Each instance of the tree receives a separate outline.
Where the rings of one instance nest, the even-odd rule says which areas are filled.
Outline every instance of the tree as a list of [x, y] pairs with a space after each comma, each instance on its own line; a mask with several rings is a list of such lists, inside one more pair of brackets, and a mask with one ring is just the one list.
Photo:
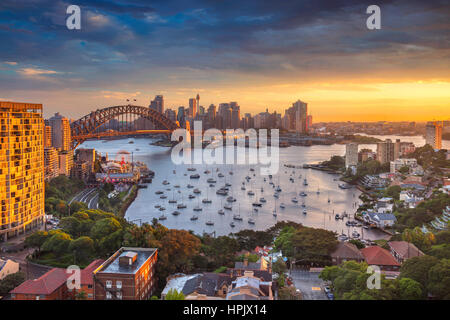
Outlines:
[[78, 300], [85, 300], [87, 299], [87, 295], [85, 291], [83, 290], [79, 291], [75, 294], [75, 299]]
[[16, 273], [10, 274], [5, 277], [1, 280], [0, 281], [0, 295], [5, 296], [3, 295], [7, 295], [11, 290], [18, 286], [25, 281], [25, 274], [22, 272], [18, 272]]
[[418, 300], [423, 298], [423, 292], [422, 287], [420, 283], [412, 279], [408, 278], [402, 278], [398, 280], [398, 284], [400, 295], [400, 299], [405, 300]]
[[49, 234], [53, 234], [43, 243], [42, 248], [43, 250], [53, 252], [58, 255], [61, 255], [67, 252], [69, 246], [72, 239], [70, 235], [62, 231], [58, 230], [57, 230], [53, 232], [49, 232]]
[[387, 196], [391, 197], [396, 200], [399, 200], [400, 193], [401, 191], [401, 187], [396, 185], [397, 186], [391, 186], [387, 188], [385, 192]]
[[400, 273], [400, 278], [409, 278], [414, 280], [418, 282], [422, 285], [422, 288], [427, 288], [428, 282], [428, 278], [430, 269], [436, 265], [440, 261], [436, 258], [431, 256], [425, 255], [423, 256], [410, 258], [403, 263], [400, 270], [401, 274]]
[[427, 288], [431, 294], [440, 299], [450, 300], [450, 259], [443, 259], [430, 268], [428, 275], [428, 284]]
[[96, 239], [100, 239], [117, 231], [122, 228], [121, 224], [114, 218], [104, 218], [97, 221], [96, 221], [91, 230], [91, 234], [92, 238]]
[[70, 205], [70, 211], [72, 215], [77, 212], [83, 210], [88, 209], [87, 205], [85, 203], [76, 201], [73, 201]]
[[41, 248], [44, 243], [48, 238], [49, 236], [48, 232], [44, 231], [36, 231], [25, 239], [25, 244], [26, 246], [35, 248], [39, 251], [37, 252], [40, 253]]
[[291, 286], [287, 286], [289, 287], [283, 287], [279, 289], [278, 294], [278, 299], [281, 300], [302, 300], [302, 296], [300, 292], [297, 291], [295, 287]]
[[356, 239], [352, 239], [347, 242], [354, 244], [358, 249], [366, 248], [365, 247], [364, 242], [363, 244], [360, 240]]
[[59, 227], [65, 231], [73, 236], [78, 236], [81, 230], [81, 225], [80, 221], [76, 218], [72, 216], [68, 216], [70, 217], [66, 217], [62, 218], [59, 224]]
[[78, 262], [82, 261], [86, 261], [87, 258], [91, 257], [91, 256], [94, 252], [94, 242], [90, 237], [84, 236], [82, 236], [72, 241], [69, 246], [69, 250], [72, 251], [75, 257]]
[[282, 274], [286, 272], [287, 271], [287, 267], [285, 262], [280, 258], [279, 258], [272, 264], [272, 268], [273, 272], [280, 274]]
[[185, 300], [185, 297], [183, 293], [181, 292], [179, 292], [175, 289], [170, 289], [166, 295], [165, 298], [165, 300]]

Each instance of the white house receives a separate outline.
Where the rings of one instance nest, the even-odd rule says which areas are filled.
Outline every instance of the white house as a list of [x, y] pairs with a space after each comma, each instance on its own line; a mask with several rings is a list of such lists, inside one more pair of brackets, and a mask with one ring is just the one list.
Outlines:
[[0, 280], [4, 279], [7, 275], [17, 273], [19, 270], [19, 263], [17, 263], [9, 259], [8, 260], [4, 260], [0, 259]]
[[364, 216], [364, 219], [366, 222], [375, 224], [376, 226], [380, 228], [384, 228], [389, 226], [393, 226], [396, 221], [396, 218], [394, 214], [390, 213], [371, 212], [367, 212]]

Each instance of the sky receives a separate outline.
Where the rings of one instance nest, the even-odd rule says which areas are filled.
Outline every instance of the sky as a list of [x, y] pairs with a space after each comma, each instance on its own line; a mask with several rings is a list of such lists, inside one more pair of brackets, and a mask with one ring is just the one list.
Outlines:
[[[349, 0], [267, 1], [255, 0], [235, 1], [189, 0], [163, 1], [127, 0], [118, 1], [0, 0], [0, 100], [43, 103], [46, 118], [57, 111], [74, 120], [98, 108], [125, 104], [127, 99], [136, 99], [136, 104], [146, 106], [156, 94], [164, 95], [166, 109], [188, 104], [188, 99], [200, 94], [200, 105], [207, 106], [236, 100], [241, 107], [241, 113], [257, 113], [267, 110], [282, 113], [298, 99], [307, 102], [314, 121], [421, 121], [450, 119], [450, 1], [417, 0], [401, 1], [357, 1]], [[66, 9], [71, 3], [81, 7], [81, 30], [69, 30], [66, 26]], [[381, 10], [381, 30], [369, 30], [366, 26], [367, 6], [377, 4]]]

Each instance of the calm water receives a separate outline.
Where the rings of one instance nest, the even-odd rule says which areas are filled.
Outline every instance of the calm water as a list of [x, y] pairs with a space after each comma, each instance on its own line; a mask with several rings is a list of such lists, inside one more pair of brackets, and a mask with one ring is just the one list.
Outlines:
[[[359, 202], [360, 191], [354, 188], [346, 190], [338, 189], [338, 176], [315, 170], [284, 168], [284, 164], [300, 165], [327, 160], [333, 155], [345, 155], [345, 146], [341, 145], [304, 147], [296, 146], [280, 149], [280, 170], [272, 179], [275, 186], [280, 185], [282, 191], [278, 200], [274, 198], [275, 188], [271, 186], [269, 177], [260, 175], [258, 165], [252, 166], [256, 170], [251, 173], [249, 165], [174, 165], [170, 159], [171, 150], [165, 147], [151, 146], [152, 139], [144, 138], [136, 138], [108, 141], [87, 141], [81, 147], [94, 148], [103, 154], [107, 153], [110, 159], [115, 158], [118, 151], [125, 150], [133, 153], [134, 159], [145, 163], [156, 173], [152, 183], [145, 189], [140, 189], [137, 197], [126, 212], [126, 219], [138, 223], [139, 219], [143, 222], [148, 222], [164, 213], [168, 220], [159, 221], [169, 228], [192, 230], [198, 234], [216, 232], [216, 235], [224, 235], [244, 229], [265, 230], [278, 221], [291, 220], [307, 226], [323, 228], [341, 233], [351, 234], [354, 229], [360, 233], [364, 239], [377, 239], [387, 236], [383, 233], [345, 226], [346, 219], [335, 221], [334, 214], [346, 212], [352, 216]], [[238, 200], [232, 204], [232, 211], [224, 209], [225, 215], [218, 214], [218, 210], [228, 203], [225, 196], [216, 195], [216, 191], [226, 183], [231, 183], [229, 194]], [[178, 209], [182, 213], [176, 217], [171, 214], [176, 209], [176, 204], [167, 203], [172, 198], [187, 205], [186, 209]], [[268, 201], [256, 212], [253, 211], [252, 203], [263, 197]], [[194, 199], [187, 198], [195, 190], [186, 188], [189, 183], [203, 192]], [[234, 215], [239, 213], [244, 221], [234, 221], [235, 227], [230, 226]], [[206, 180], [212, 176], [217, 182], [214, 187], [210, 187]], [[164, 200], [154, 193], [160, 189], [168, 197]], [[200, 179], [190, 179], [189, 176], [195, 173], [200, 174]], [[202, 204], [204, 197], [213, 200], [211, 204]], [[161, 205], [167, 209], [161, 213], [154, 205]], [[301, 205], [304, 199], [307, 215], [303, 214]], [[197, 206], [204, 208], [199, 213], [192, 210]], [[208, 226], [204, 223], [209, 220], [214, 221], [214, 226]], [[195, 214], [199, 217], [195, 222], [189, 219]], [[256, 221], [254, 225], [247, 223], [250, 217]], [[197, 168], [196, 172], [186, 171], [190, 167]], [[255, 192], [254, 196], [246, 195], [249, 190]], [[303, 191], [307, 193], [306, 198], [298, 195]], [[242, 182], [245, 182], [246, 191], [241, 190]], [[307, 178], [308, 186], [303, 185], [303, 178]], [[252, 178], [248, 183], [244, 179], [247, 175]], [[162, 185], [163, 180], [169, 180], [169, 185]], [[299, 203], [293, 203], [292, 198], [296, 196]], [[211, 174], [204, 174], [204, 170], [210, 170]], [[272, 216], [276, 207], [277, 217]], [[279, 208], [281, 203], [285, 205], [284, 209]], [[218, 177], [219, 172], [223, 174], [223, 178]], [[180, 188], [173, 188], [178, 184]], [[290, 181], [291, 176], [295, 182]], [[134, 140], [133, 144], [127, 143]]]

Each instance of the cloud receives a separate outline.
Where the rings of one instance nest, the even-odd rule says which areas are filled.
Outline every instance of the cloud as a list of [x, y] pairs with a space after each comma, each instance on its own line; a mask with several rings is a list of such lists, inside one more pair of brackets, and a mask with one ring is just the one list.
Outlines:
[[124, 100], [137, 97], [142, 93], [138, 91], [136, 92], [128, 92], [114, 91], [110, 91], [104, 90], [100, 92], [100, 97], [102, 97], [108, 99], [120, 100]]
[[48, 75], [56, 74], [61, 73], [53, 70], [47, 70], [35, 68], [23, 68], [17, 71], [24, 76], [35, 76]]
[[18, 64], [17, 62], [10, 61], [6, 61], [2, 63], [9, 65], [14, 66]]

